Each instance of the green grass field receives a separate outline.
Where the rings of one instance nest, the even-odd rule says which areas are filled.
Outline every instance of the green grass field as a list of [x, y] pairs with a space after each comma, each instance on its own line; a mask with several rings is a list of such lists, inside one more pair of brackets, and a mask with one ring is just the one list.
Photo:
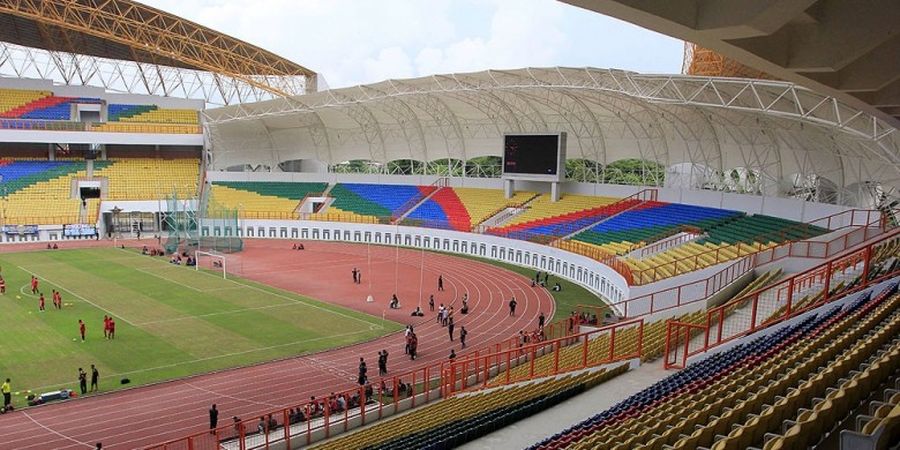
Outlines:
[[[165, 258], [150, 258], [133, 251], [109, 248], [0, 254], [0, 266], [8, 288], [0, 301], [0, 378], [12, 378], [14, 391], [39, 393], [66, 387], [77, 390], [77, 369], [95, 364], [100, 372], [103, 391], [119, 388], [119, 378], [130, 377], [132, 386], [317, 351], [364, 341], [402, 329], [402, 325], [242, 279], [223, 280], [221, 275], [169, 264]], [[37, 276], [46, 299], [46, 312], [38, 312], [38, 298], [31, 294], [29, 284], [31, 273]], [[116, 318], [116, 340], [104, 340], [102, 320], [105, 313]], [[61, 290], [65, 305], [62, 311], [53, 309], [51, 289]], [[87, 323], [87, 342], [77, 339], [79, 318]], [[16, 405], [24, 405], [24, 398], [17, 398]]]

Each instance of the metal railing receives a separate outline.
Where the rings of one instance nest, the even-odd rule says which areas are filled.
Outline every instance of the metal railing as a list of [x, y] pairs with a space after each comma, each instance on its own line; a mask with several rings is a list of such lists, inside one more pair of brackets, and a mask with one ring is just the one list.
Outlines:
[[[256, 415], [252, 418], [148, 447], [147, 450], [218, 450], [226, 446], [236, 450], [286, 448], [310, 444], [357, 426], [469, 390], [505, 385], [542, 377], [555, 375], [594, 366], [640, 357], [643, 338], [643, 320], [625, 321], [582, 333], [569, 326], [565, 319], [529, 334], [531, 340], [525, 342], [519, 335], [452, 360], [439, 361], [398, 375], [381, 377], [371, 383], [319, 397], [291, 406]], [[542, 370], [535, 370], [535, 362], [544, 356], [554, 362]], [[560, 364], [562, 352], [579, 354], [578, 358], [565, 364]], [[269, 416], [274, 420], [274, 426], [269, 426]], [[529, 368], [516, 370], [527, 363]], [[573, 346], [579, 346], [580, 353]]]
[[[859, 226], [867, 228], [876, 227], [883, 230], [886, 224], [881, 213], [876, 210], [849, 210], [818, 219], [808, 223], [803, 223], [783, 229], [773, 233], [764, 233], [754, 237], [753, 244], [742, 243], [724, 248], [717, 248], [695, 254], [685, 258], [680, 258], [643, 269], [636, 269], [629, 266], [628, 275], [632, 280], [628, 284], [638, 285], [647, 284], [685, 272], [695, 270], [701, 267], [707, 267], [746, 256], [753, 255], [771, 248], [768, 243], [776, 238], [778, 243], [791, 242], [790, 235], [792, 231], [801, 231], [808, 232], [813, 226], [833, 231]], [[810, 247], [820, 247], [826, 250], [821, 253], [823, 257], [833, 254], [834, 249], [829, 249], [827, 243], [820, 244], [815, 241], [807, 241]], [[868, 229], [862, 233], [871, 233]]]
[[141, 123], [95, 122], [58, 121], [30, 119], [0, 118], [0, 129], [17, 130], [58, 131], [102, 132], [125, 133], [166, 134], [202, 134], [202, 127], [198, 124], [163, 124]]
[[[900, 268], [895, 267], [884, 273], [878, 272], [884, 269], [885, 256], [896, 258], [900, 230], [895, 229], [863, 247], [848, 254], [836, 257], [815, 267], [754, 291], [707, 311], [705, 323], [699, 325], [673, 321], [668, 321], [665, 356], [665, 368], [684, 368], [689, 358], [730, 341], [736, 339], [824, 304], [836, 297], [851, 293], [900, 274]], [[894, 250], [894, 254], [884, 255], [881, 246]], [[879, 254], [882, 260], [875, 260]]]

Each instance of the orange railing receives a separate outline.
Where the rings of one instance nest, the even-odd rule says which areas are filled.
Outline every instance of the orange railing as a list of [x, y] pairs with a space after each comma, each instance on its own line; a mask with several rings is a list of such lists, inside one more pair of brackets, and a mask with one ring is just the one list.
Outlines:
[[[900, 275], [900, 269], [894, 265], [892, 269], [878, 266], [884, 261], [875, 259], [882, 245], [891, 250], [900, 238], [900, 230], [895, 229], [862, 248], [832, 259], [815, 267], [787, 278], [775, 284], [761, 288], [707, 311], [705, 324], [693, 324], [671, 321], [667, 324], [666, 358], [665, 363], [666, 368], [684, 368], [688, 358], [781, 321], [785, 320], [826, 303], [837, 297], [858, 291], [881, 281]], [[703, 338], [684, 338], [699, 335]], [[741, 315], [734, 313], [742, 309]]]
[[[286, 408], [275, 410], [210, 431], [205, 431], [145, 448], [152, 450], [217, 450], [226, 444], [237, 450], [300, 447], [348, 430], [352, 426], [360, 425], [467, 390], [507, 384], [640, 357], [643, 338], [643, 320], [626, 321], [582, 333], [570, 328], [564, 320], [545, 326], [544, 335], [528, 333], [534, 340], [527, 342], [517, 336], [478, 351], [471, 352], [455, 360], [444, 360], [398, 375], [382, 377], [369, 384], [327, 395]], [[561, 353], [575, 345], [581, 345], [581, 357], [567, 365], [560, 365]], [[535, 371], [535, 360], [542, 357], [553, 358], [549, 370]], [[264, 426], [260, 433], [257, 418], [271, 416], [276, 423], [275, 427]], [[529, 363], [529, 369], [513, 372], [515, 368]], [[295, 413], [302, 410], [302, 418]]]
[[[849, 222], [840, 228], [858, 227], [826, 241], [799, 241], [786, 243], [758, 253], [742, 257], [707, 278], [686, 283], [609, 304], [624, 317], [629, 318], [641, 317], [703, 301], [740, 277], [757, 267], [790, 257], [813, 258], [821, 259], [833, 256], [859, 245], [887, 232], [887, 230], [880, 228], [881, 221], [873, 219], [872, 223], [880, 226], [859, 226], [857, 222]], [[606, 310], [590, 305], [578, 305], [578, 311], [595, 314]], [[610, 265], [611, 262], [600, 260], [622, 274], [621, 267]]]
[[0, 220], [0, 225], [24, 225], [28, 224], [51, 225], [59, 225], [75, 223], [80, 223], [79, 214], [69, 214], [71, 215], [51, 216], [18, 216], [10, 217]]
[[26, 119], [12, 119], [2, 118], [0, 122], [0, 129], [48, 131], [72, 131], [95, 132], [136, 133], [161, 134], [202, 134], [202, 127], [198, 125], [190, 125], [137, 123], [89, 122], [61, 121]]

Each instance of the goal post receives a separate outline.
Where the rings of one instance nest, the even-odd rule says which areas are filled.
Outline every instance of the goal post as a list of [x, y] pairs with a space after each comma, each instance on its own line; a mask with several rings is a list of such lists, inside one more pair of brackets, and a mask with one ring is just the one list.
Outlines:
[[223, 279], [227, 279], [226, 264], [226, 255], [214, 252], [200, 251], [199, 250], [195, 252], [196, 263], [195, 266], [195, 270], [199, 271], [204, 263], [203, 261], [209, 261], [208, 268], [214, 270], [221, 270]]

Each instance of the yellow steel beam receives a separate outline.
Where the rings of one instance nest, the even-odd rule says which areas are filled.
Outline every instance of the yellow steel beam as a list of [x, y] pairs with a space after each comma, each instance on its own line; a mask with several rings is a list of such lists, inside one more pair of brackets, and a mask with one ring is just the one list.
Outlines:
[[258, 80], [253, 76], [304, 76], [309, 84], [314, 81], [315, 72], [259, 48], [167, 13], [129, 0], [0, 0], [0, 12], [35, 21], [40, 24], [49, 25], [115, 42], [130, 47], [134, 55], [141, 53], [152, 55], [157, 54], [193, 67], [233, 78], [276, 95], [283, 96], [290, 95], [279, 88]]

